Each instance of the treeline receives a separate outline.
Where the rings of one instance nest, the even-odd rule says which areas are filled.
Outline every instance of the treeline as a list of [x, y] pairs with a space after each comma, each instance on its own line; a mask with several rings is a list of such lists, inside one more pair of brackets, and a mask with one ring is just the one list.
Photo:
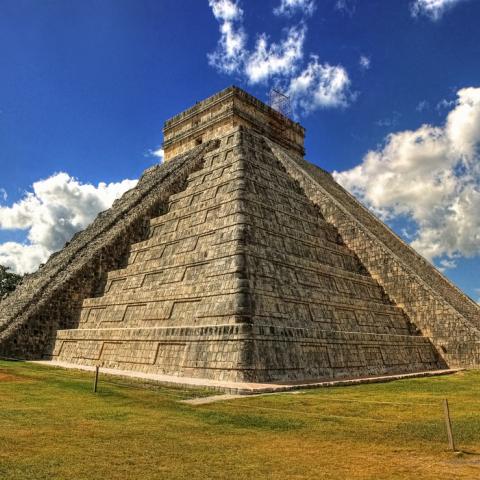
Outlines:
[[11, 272], [9, 267], [6, 267], [0, 264], [0, 300], [2, 299], [15, 290], [17, 286], [20, 282], [22, 278], [22, 276], [15, 273]]

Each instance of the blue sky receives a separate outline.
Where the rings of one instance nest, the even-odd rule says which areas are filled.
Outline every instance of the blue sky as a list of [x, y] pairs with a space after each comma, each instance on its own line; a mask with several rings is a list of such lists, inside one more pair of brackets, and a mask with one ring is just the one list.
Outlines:
[[474, 0], [176, 0], [0, 0], [0, 148], [0, 261], [20, 271], [31, 270], [122, 193], [133, 185], [143, 170], [157, 161], [164, 120], [230, 84], [239, 85], [266, 102], [270, 88], [276, 85], [291, 96], [296, 118], [307, 128], [307, 159], [328, 170], [337, 172], [337, 179], [383, 217], [394, 229], [440, 267], [475, 300], [480, 296], [479, 260], [480, 246], [480, 221], [476, 214], [480, 205], [480, 173], [478, 147], [480, 143], [480, 1]]

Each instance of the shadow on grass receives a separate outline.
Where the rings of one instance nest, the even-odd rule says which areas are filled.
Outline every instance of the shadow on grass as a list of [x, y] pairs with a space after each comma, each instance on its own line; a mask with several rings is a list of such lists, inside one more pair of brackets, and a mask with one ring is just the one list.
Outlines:
[[299, 420], [289, 419], [271, 418], [261, 415], [243, 414], [238, 414], [193, 408], [185, 407], [182, 413], [200, 420], [206, 424], [211, 425], [222, 426], [230, 428], [267, 430], [270, 431], [287, 431], [298, 430], [305, 427], [305, 423]]

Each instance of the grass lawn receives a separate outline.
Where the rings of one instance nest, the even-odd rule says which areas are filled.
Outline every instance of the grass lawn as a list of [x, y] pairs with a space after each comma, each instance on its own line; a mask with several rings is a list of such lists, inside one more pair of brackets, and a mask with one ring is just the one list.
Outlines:
[[[0, 480], [27, 479], [117, 480], [132, 479], [405, 479], [480, 479], [480, 372], [464, 372], [454, 375], [424, 379], [413, 379], [381, 384], [311, 390], [293, 393], [244, 398], [198, 406], [182, 404], [179, 400], [205, 395], [206, 392], [163, 387], [141, 388], [132, 381], [100, 377], [98, 394], [92, 393], [92, 374], [58, 369], [18, 362], [1, 361], [0, 366]], [[442, 400], [445, 396], [449, 399], [454, 431], [460, 454], [449, 453], [443, 417]]]

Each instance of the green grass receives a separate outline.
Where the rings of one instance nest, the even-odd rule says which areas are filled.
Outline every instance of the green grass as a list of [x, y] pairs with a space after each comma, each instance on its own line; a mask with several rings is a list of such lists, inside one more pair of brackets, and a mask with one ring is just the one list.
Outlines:
[[[205, 391], [160, 387], [141, 388], [138, 383], [101, 377], [97, 394], [92, 393], [92, 374], [56, 369], [25, 363], [0, 361], [0, 480], [32, 479], [112, 480], [137, 479], [376, 479], [480, 479], [480, 372], [463, 372], [455, 375], [368, 385], [311, 390], [294, 393], [244, 398], [198, 406], [183, 404], [179, 400], [208, 395]], [[449, 399], [456, 441], [463, 454], [449, 453], [443, 418], [442, 399]]]

